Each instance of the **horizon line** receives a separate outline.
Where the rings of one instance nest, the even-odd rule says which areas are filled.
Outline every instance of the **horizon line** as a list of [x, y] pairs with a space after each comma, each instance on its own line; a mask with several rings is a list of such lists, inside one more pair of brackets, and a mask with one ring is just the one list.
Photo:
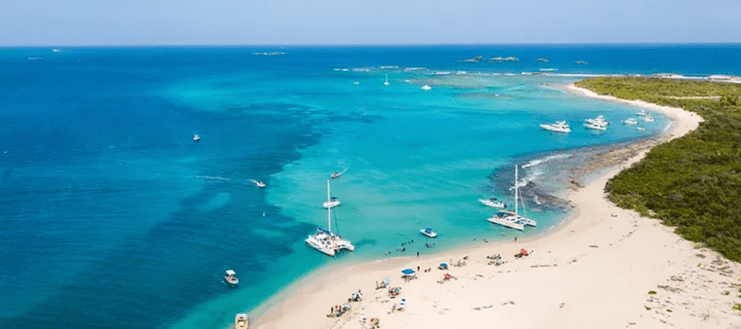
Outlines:
[[71, 47], [82, 48], [93, 48], [97, 47], [101, 48], [148, 47], [216, 47], [413, 47], [436, 46], [535, 46], [542, 45], [565, 46], [588, 46], [611, 45], [634, 46], [680, 45], [741, 45], [741, 41], [736, 42], [576, 42], [568, 43], [558, 42], [530, 43], [526, 42], [520, 43], [386, 43], [308, 43], [286, 44], [274, 43], [276, 44], [219, 44], [55, 44], [0, 45], [0, 49], [21, 48]]

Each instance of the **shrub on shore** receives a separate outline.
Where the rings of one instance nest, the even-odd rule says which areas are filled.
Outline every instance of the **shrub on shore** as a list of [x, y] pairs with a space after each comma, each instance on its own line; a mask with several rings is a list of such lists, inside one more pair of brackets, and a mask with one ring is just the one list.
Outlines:
[[[637, 99], [680, 108], [699, 114], [705, 121], [693, 132], [653, 148], [642, 161], [615, 176], [605, 187], [610, 199], [620, 207], [634, 209], [643, 215], [651, 214], [667, 225], [676, 227], [676, 232], [691, 241], [701, 242], [732, 260], [741, 262], [741, 201], [741, 154], [741, 101], [738, 97], [741, 93], [741, 84], [639, 77], [601, 77], [586, 79], [575, 84], [580, 87], [589, 89], [599, 94], [607, 94], [620, 98], [633, 100]], [[703, 97], [720, 96], [713, 99], [683, 99], [674, 97]]]

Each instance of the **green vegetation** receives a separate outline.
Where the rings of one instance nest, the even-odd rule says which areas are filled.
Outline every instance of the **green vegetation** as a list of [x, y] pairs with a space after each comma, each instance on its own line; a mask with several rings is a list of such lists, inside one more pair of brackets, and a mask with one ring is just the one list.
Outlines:
[[738, 303], [734, 305], [733, 308], [734, 310], [741, 311], [741, 304], [738, 304]]
[[652, 290], [647, 293], [650, 295], [656, 295], [657, 293], [658, 292]]
[[[653, 148], [642, 161], [622, 172], [608, 182], [606, 189], [611, 200], [621, 207], [634, 209], [644, 215], [650, 215], [661, 220], [664, 224], [676, 227], [676, 232], [688, 240], [703, 243], [731, 260], [741, 261], [741, 180], [741, 99], [741, 84], [634, 77], [602, 77], [587, 79], [576, 83], [577, 86], [620, 98], [633, 100], [638, 99], [664, 105], [683, 108], [696, 113], [704, 118], [698, 129], [684, 136]], [[692, 97], [696, 96], [721, 96], [720, 99], [678, 99], [672, 97]]]
[[726, 291], [725, 290], [724, 295], [730, 295], [730, 291]]
[[651, 307], [645, 306], [644, 304], [645, 309], [647, 310], [651, 310]]

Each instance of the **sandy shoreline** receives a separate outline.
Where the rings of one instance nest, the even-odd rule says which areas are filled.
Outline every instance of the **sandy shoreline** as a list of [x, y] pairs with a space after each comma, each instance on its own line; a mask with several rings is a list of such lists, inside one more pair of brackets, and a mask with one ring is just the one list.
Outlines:
[[[282, 296], [271, 301], [282, 299], [257, 318], [252, 328], [370, 328], [362, 319], [379, 318], [383, 328], [617, 328], [647, 328], [666, 327], [689, 328], [739, 328], [740, 312], [732, 310], [733, 303], [741, 302], [739, 287], [732, 284], [740, 284], [741, 264], [726, 261], [707, 249], [698, 249], [653, 219], [640, 217], [635, 212], [618, 208], [605, 199], [603, 189], [606, 182], [623, 168], [640, 160], [648, 150], [641, 150], [637, 155], [586, 186], [571, 193], [568, 197], [578, 209], [570, 220], [543, 237], [527, 241], [492, 243], [425, 257], [407, 257], [382, 260], [313, 273], [289, 288], [290, 296]], [[637, 101], [626, 101], [601, 95], [572, 85], [563, 88], [578, 95], [625, 103], [664, 113], [674, 119], [673, 126], [661, 140], [666, 141], [683, 135], [696, 128], [702, 120], [698, 115], [679, 109]], [[388, 314], [398, 299], [390, 299], [385, 289], [375, 290], [375, 284], [384, 277], [391, 277], [391, 286], [402, 287], [400, 296], [409, 300], [406, 309]], [[351, 293], [361, 289], [365, 300], [352, 303], [352, 310], [340, 318], [325, 317], [330, 307], [346, 302]], [[430, 274], [422, 271], [414, 281], [406, 282], [400, 279], [402, 268], [432, 268]], [[443, 271], [436, 269], [440, 262], [456, 262], [468, 255], [467, 265]], [[500, 266], [489, 265], [486, 255], [501, 254], [507, 263]], [[521, 247], [534, 253], [520, 260], [512, 257]], [[455, 279], [439, 283], [445, 273], [451, 274]]]

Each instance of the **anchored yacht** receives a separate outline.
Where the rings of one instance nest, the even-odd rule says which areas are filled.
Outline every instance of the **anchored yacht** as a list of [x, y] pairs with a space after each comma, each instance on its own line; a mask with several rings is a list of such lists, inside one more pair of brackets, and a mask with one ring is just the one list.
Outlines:
[[557, 121], [556, 123], [552, 124], [541, 124], [540, 127], [546, 130], [555, 132], [564, 133], [570, 133], [571, 131], [570, 127], [569, 126], [566, 122], [567, 121]]

